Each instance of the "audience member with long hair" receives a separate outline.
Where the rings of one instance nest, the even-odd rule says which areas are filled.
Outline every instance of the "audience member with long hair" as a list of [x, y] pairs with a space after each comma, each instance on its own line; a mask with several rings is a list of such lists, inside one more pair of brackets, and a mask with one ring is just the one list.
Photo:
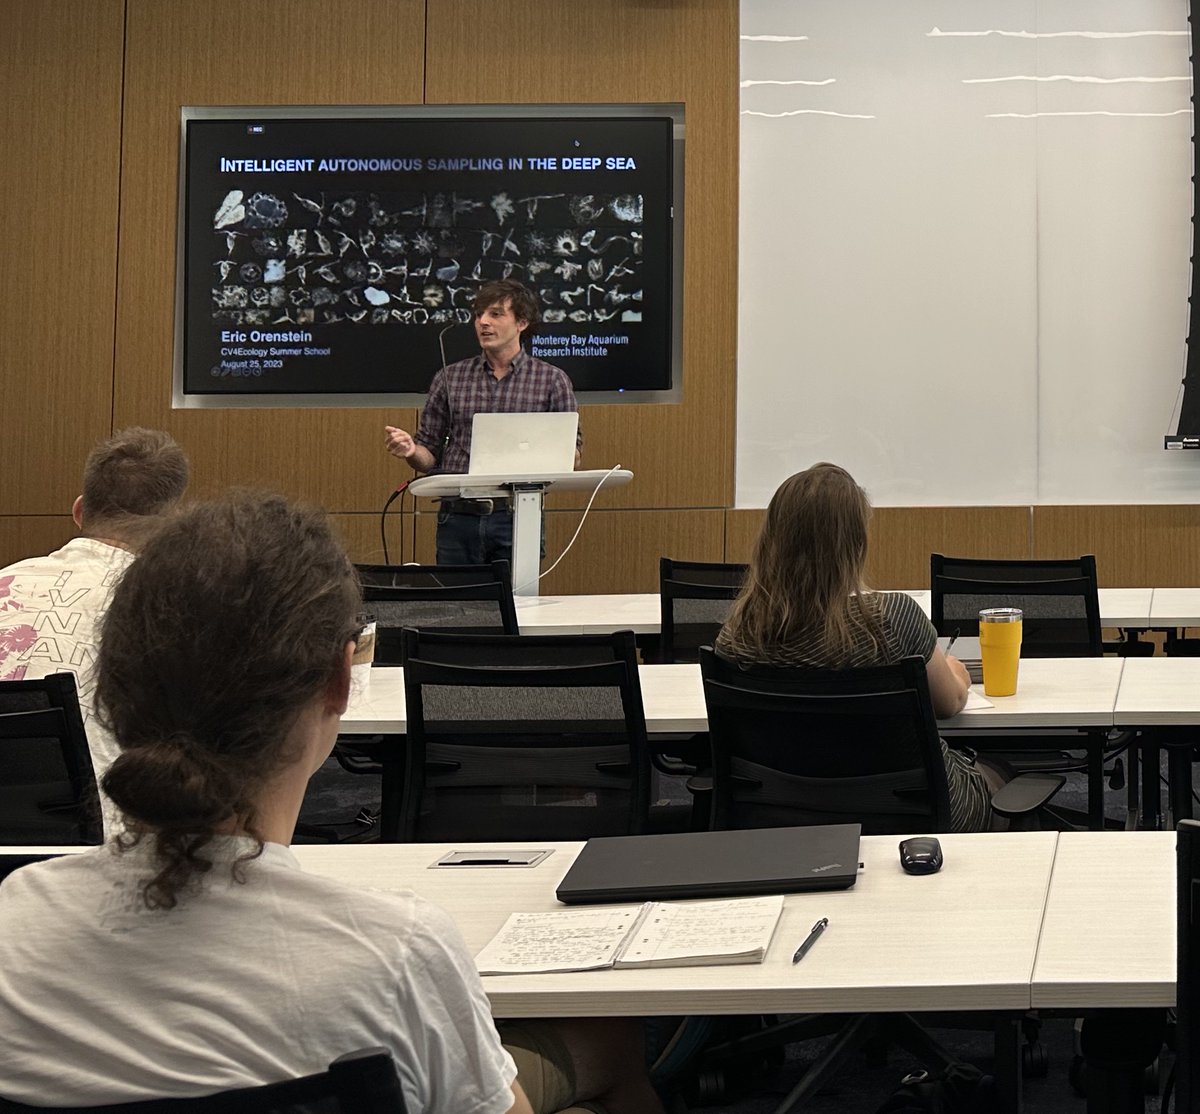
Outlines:
[[315, 1073], [346, 1051], [383, 1045], [396, 1058], [409, 1109], [427, 1114], [550, 1111], [595, 1098], [611, 1111], [662, 1113], [642, 1069], [640, 1033], [632, 1023], [583, 1020], [513, 1024], [500, 1040], [471, 957], [449, 915], [413, 894], [373, 892], [302, 872], [288, 845], [309, 777], [330, 754], [348, 698], [360, 596], [354, 572], [322, 515], [273, 496], [247, 495], [191, 507], [172, 519], [147, 544], [117, 585], [104, 620], [97, 672], [97, 702], [121, 749], [104, 778], [105, 790], [127, 820], [128, 832], [100, 848], [21, 868], [0, 889], [0, 1096], [29, 1103], [78, 1106], [211, 1093]]
[[[935, 629], [915, 601], [904, 593], [869, 592], [864, 580], [871, 509], [866, 493], [842, 467], [820, 462], [786, 480], [772, 497], [750, 564], [746, 584], [716, 642], [715, 651], [729, 660], [791, 667], [852, 668], [889, 663], [914, 654], [924, 659], [934, 711], [939, 716], [953, 716], [965, 706], [970, 680], [964, 665], [938, 648]], [[1005, 779], [1003, 772], [942, 745], [950, 792], [951, 818], [954, 831], [986, 830], [992, 823], [990, 795]]]

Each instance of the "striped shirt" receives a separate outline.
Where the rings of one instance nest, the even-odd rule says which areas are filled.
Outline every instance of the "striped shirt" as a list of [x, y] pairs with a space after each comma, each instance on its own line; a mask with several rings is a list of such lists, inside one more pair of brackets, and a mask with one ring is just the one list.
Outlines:
[[[857, 668], [894, 662], [904, 657], [915, 655], [928, 662], [938, 644], [936, 631], [915, 600], [903, 593], [873, 593], [867, 598], [877, 607], [885, 645], [881, 651], [873, 647], [865, 634], [857, 634], [848, 660], [837, 662], [837, 668]], [[949, 789], [952, 831], [987, 831], [991, 823], [990, 792], [985, 779], [966, 756], [950, 750], [942, 740], [941, 745]], [[829, 668], [835, 656], [827, 649], [823, 629], [802, 633], [788, 644], [775, 648], [766, 664], [799, 668]], [[728, 660], [739, 660], [726, 630], [722, 629], [715, 643], [715, 651]]]
[[[433, 454], [439, 472], [466, 473], [469, 465], [473, 417], [478, 413], [576, 412], [578, 408], [571, 380], [561, 369], [531, 356], [522, 348], [513, 360], [510, 371], [501, 379], [495, 378], [484, 354], [446, 366], [433, 377], [414, 440]], [[577, 436], [577, 449], [582, 443], [581, 431]]]

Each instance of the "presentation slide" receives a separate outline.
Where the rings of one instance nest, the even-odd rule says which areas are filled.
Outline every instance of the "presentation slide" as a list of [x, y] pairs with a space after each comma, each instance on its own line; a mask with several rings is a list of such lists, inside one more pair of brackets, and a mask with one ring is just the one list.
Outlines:
[[185, 395], [420, 393], [443, 363], [478, 353], [471, 306], [479, 286], [492, 279], [514, 278], [537, 292], [543, 320], [526, 345], [531, 354], [566, 369], [578, 391], [658, 391], [671, 387], [672, 297], [672, 119], [663, 117], [310, 117], [185, 119], [183, 389]]

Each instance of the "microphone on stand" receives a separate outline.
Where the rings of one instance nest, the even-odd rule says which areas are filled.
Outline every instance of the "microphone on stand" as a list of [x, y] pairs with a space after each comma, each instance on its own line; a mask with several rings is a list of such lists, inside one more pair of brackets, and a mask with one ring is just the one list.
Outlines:
[[445, 370], [447, 364], [447, 360], [444, 345], [444, 338], [446, 333], [461, 323], [454, 320], [439, 332], [438, 340], [440, 353], [442, 360], [442, 365], [441, 370]]
[[[381, 512], [380, 522], [381, 538], [385, 564], [389, 563], [388, 558], [385, 523], [388, 510], [394, 501], [406, 491], [414, 477], [410, 477], [399, 484], [389, 496], [385, 503]], [[452, 321], [439, 331], [438, 338], [439, 349], [442, 360], [442, 370], [446, 370], [447, 362], [444, 344], [444, 337], [449, 330], [461, 323], [456, 321]]]

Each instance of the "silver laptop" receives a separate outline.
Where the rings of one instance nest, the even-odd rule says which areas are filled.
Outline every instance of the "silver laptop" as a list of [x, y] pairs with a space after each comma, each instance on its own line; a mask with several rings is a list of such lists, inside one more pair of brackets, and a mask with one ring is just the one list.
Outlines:
[[474, 415], [468, 474], [496, 476], [534, 475], [573, 472], [579, 416], [574, 412], [537, 412], [533, 413], [478, 413]]

